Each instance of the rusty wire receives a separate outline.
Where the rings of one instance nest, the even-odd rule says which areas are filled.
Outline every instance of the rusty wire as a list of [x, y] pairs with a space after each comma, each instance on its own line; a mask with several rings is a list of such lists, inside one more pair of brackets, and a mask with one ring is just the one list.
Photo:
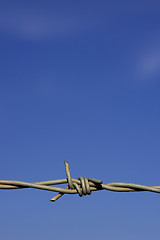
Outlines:
[[[50, 191], [57, 192], [59, 193], [50, 200], [50, 201], [54, 202], [59, 199], [59, 198], [65, 194], [77, 194], [77, 192], [81, 198], [84, 195], [90, 195], [92, 191], [105, 190], [113, 191], [118, 192], [127, 192], [144, 191], [148, 191], [158, 193], [160, 193], [160, 186], [148, 186], [130, 183], [127, 183], [117, 182], [105, 184], [100, 180], [95, 179], [91, 178], [86, 178], [80, 177], [76, 179], [71, 178], [71, 176], [68, 162], [65, 161], [65, 167], [67, 178], [65, 179], [61, 179], [49, 181], [37, 182], [31, 183], [18, 181], [6, 180], [0, 180], [0, 189], [12, 189], [29, 188], [33, 188]], [[50, 186], [50, 185], [65, 184], [63, 183], [68, 183], [67, 187], [65, 189], [63, 188]]]

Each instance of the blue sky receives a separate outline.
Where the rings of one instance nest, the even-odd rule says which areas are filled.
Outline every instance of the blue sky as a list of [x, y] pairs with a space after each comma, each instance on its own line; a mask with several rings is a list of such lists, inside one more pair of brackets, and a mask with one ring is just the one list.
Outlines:
[[[114, 1], [0, 1], [0, 105], [0, 156], [1, 162], [0, 179], [15, 180], [32, 182], [65, 178], [64, 159], [70, 163], [72, 177], [77, 178], [81, 176], [102, 179], [104, 183], [115, 182], [129, 182], [148, 185], [160, 185], [160, 163], [159, 158], [160, 130], [159, 126], [160, 118], [159, 104], [160, 78], [160, 17], [159, 13], [160, 5], [159, 1]], [[142, 240], [159, 239], [159, 220], [160, 200], [158, 194], [145, 192], [141, 193], [116, 193], [105, 191], [95, 192], [90, 196], [82, 197], [66, 195], [55, 203], [51, 203], [49, 199], [53, 197], [55, 193], [32, 189], [0, 191], [1, 205], [0, 215], [1, 229], [1, 238], [4, 240], [53, 239], [95, 239], [135, 239]]]

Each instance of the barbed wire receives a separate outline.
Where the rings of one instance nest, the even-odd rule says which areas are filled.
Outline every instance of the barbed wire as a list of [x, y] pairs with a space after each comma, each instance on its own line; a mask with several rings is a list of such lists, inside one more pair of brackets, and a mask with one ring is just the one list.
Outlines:
[[[107, 190], [117, 192], [129, 192], [144, 191], [148, 191], [158, 193], [160, 193], [160, 186], [148, 186], [130, 183], [115, 182], [106, 184], [103, 184], [102, 180], [98, 180], [93, 178], [86, 178], [80, 177], [77, 179], [71, 178], [70, 170], [69, 167], [69, 163], [66, 161], [64, 161], [65, 165], [65, 169], [67, 177], [66, 179], [50, 180], [52, 181], [35, 182], [31, 183], [19, 181], [5, 180], [0, 180], [0, 189], [14, 189], [29, 188], [33, 188], [50, 191], [57, 192], [59, 193], [51, 199], [49, 200], [53, 202], [54, 202], [59, 199], [59, 198], [65, 194], [76, 194], [78, 193], [80, 197], [84, 196], [85, 195], [90, 195], [92, 191]], [[52, 185], [65, 184], [63, 183], [68, 183], [67, 187], [65, 189], [63, 188], [50, 186]]]

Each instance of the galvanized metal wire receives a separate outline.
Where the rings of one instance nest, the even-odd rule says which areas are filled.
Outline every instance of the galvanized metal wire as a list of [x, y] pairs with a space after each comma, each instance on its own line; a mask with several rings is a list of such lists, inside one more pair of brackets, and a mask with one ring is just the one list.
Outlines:
[[[158, 193], [160, 193], [160, 186], [148, 186], [130, 183], [115, 182], [106, 184], [103, 184], [102, 180], [99, 180], [91, 178], [86, 178], [80, 177], [77, 179], [71, 178], [70, 170], [69, 168], [69, 164], [66, 160], [65, 163], [65, 167], [67, 178], [65, 179], [61, 179], [49, 181], [37, 182], [30, 183], [26, 182], [19, 181], [5, 180], [0, 180], [0, 189], [12, 189], [29, 188], [33, 188], [50, 191], [57, 192], [59, 193], [50, 200], [50, 201], [54, 202], [59, 199], [59, 198], [65, 194], [76, 194], [78, 193], [80, 197], [84, 196], [85, 195], [89, 195], [93, 192], [91, 191], [107, 190], [117, 192], [129, 192], [144, 191], [148, 191]], [[63, 188], [51, 186], [51, 185], [55, 185], [64, 184], [64, 183], [68, 183], [67, 187], [65, 189]]]

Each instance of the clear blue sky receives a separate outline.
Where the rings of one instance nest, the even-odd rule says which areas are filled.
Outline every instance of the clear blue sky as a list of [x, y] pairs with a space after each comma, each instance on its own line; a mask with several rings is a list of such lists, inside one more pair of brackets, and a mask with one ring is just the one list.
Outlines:
[[[30, 182], [65, 178], [64, 158], [70, 163], [72, 177], [76, 178], [80, 176], [102, 179], [104, 183], [115, 182], [129, 182], [148, 185], [160, 185], [160, 126], [160, 113], [159, 104], [160, 96], [160, 1], [153, 1], [54, 1], [0, 1], [0, 154], [0, 179], [26, 181]], [[90, 196], [82, 197], [67, 195], [52, 204], [49, 200], [55, 193], [33, 189], [18, 190], [0, 191], [0, 211], [1, 239], [5, 240], [52, 239], [61, 239], [72, 240], [89, 239], [152, 240], [159, 240], [160, 208], [160, 199], [158, 194], [146, 192], [130, 193], [115, 193], [107, 191], [95, 192]]]

